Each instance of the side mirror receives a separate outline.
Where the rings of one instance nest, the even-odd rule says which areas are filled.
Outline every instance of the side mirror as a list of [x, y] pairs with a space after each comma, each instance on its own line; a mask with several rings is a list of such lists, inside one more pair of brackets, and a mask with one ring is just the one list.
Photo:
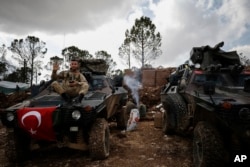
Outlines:
[[203, 90], [205, 94], [211, 95], [215, 93], [215, 82], [213, 81], [206, 81], [203, 85]]

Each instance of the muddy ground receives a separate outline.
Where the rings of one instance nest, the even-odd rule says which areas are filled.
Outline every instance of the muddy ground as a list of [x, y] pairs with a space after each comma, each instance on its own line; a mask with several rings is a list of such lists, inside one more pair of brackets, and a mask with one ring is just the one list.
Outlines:
[[[126, 132], [125, 135], [121, 135], [121, 131], [116, 128], [116, 123], [109, 123], [110, 133], [110, 154], [107, 159], [95, 161], [91, 160], [88, 152], [79, 151], [63, 148], [55, 148], [47, 150], [41, 150], [33, 152], [29, 160], [21, 164], [15, 164], [9, 163], [4, 154], [5, 148], [6, 134], [5, 129], [0, 123], [0, 167], [10, 167], [14, 166], [27, 167], [76, 167], [80, 166], [91, 167], [161, 167], [188, 167], [192, 166], [192, 142], [191, 138], [185, 138], [177, 136], [169, 136], [163, 135], [161, 128], [155, 128], [154, 119], [154, 114], [149, 114], [145, 119], [141, 119], [136, 130], [131, 132]], [[155, 88], [145, 88], [140, 93], [140, 98], [147, 107], [149, 112], [156, 109], [154, 107], [160, 103], [160, 95], [159, 97], [160, 87]], [[18, 94], [14, 94], [10, 96], [0, 96], [0, 107], [4, 108], [27, 98], [26, 94], [22, 95]]]
[[6, 134], [5, 132], [5, 128], [1, 126], [0, 131], [0, 166], [11, 167], [9, 166], [36, 167], [69, 167], [73, 166], [76, 167], [80, 166], [93, 167], [154, 167], [187, 167], [192, 166], [192, 144], [191, 139], [177, 136], [164, 136], [160, 128], [154, 128], [154, 120], [144, 120], [140, 121], [136, 130], [131, 132], [126, 132], [124, 137], [112, 122], [110, 125], [110, 156], [104, 160], [92, 161], [87, 152], [78, 151], [64, 148], [55, 148], [47, 150], [42, 150], [33, 152], [32, 157], [27, 161], [21, 164], [12, 164], [7, 161], [4, 155]]

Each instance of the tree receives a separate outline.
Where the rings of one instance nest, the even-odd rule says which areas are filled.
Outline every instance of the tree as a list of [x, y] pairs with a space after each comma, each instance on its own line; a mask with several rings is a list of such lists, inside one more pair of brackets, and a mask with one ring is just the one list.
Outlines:
[[114, 71], [115, 66], [117, 65], [116, 62], [114, 62], [110, 54], [109, 54], [105, 51], [101, 50], [103, 51], [98, 51], [95, 53], [95, 57], [98, 59], [102, 59], [106, 61], [106, 62], [109, 66], [107, 73], [107, 74], [111, 76]]
[[245, 66], [250, 66], [250, 61], [247, 57], [242, 54], [244, 53], [240, 53], [239, 55], [241, 63]]
[[68, 61], [74, 56], [86, 59], [92, 58], [93, 56], [86, 50], [82, 50], [75, 46], [72, 46], [65, 48], [62, 50], [62, 54], [65, 58], [67, 62]]
[[4, 80], [8, 81], [17, 82], [22, 82], [26, 83], [28, 80], [28, 78], [30, 75], [25, 74], [25, 71], [28, 71], [31, 75], [31, 69], [27, 67], [28, 68], [20, 67], [22, 68], [18, 69], [15, 71], [5, 76], [4, 75]]
[[21, 82], [19, 81], [20, 77], [20, 76], [17, 71], [15, 71], [11, 73], [5, 76], [4, 75], [4, 80], [14, 82]]
[[155, 59], [162, 54], [162, 52], [160, 48], [161, 46], [161, 36], [159, 32], [155, 34], [156, 26], [151, 22], [150, 18], [142, 16], [140, 19], [136, 19], [134, 25], [131, 29], [129, 34], [127, 38], [133, 46], [132, 48], [132, 52], [134, 57], [141, 62], [142, 68], [146, 64], [150, 64], [150, 61]]
[[36, 59], [39, 57], [43, 58], [47, 51], [47, 48], [45, 48], [46, 43], [42, 41], [41, 42], [39, 38], [32, 36], [28, 36], [25, 40], [21, 39], [16, 39], [12, 42], [10, 47], [9, 48], [12, 52], [15, 55], [11, 56], [20, 63], [18, 64], [24, 64], [24, 72], [26, 77], [26, 72], [29, 72], [25, 69], [25, 65], [27, 62], [27, 67], [29, 67], [31, 69], [30, 74], [30, 86], [32, 86], [33, 82], [34, 67], [37, 68], [41, 68], [41, 64], [42, 62]]
[[77, 57], [85, 59], [89, 59], [93, 57], [93, 55], [92, 55], [86, 50], [82, 50], [75, 46], [71, 46], [66, 48], [65, 47], [62, 51], [62, 55], [64, 56], [64, 63], [63, 67], [67, 68], [69, 67], [68, 63], [71, 58], [73, 57]]
[[[54, 57], [51, 57], [49, 62], [44, 66], [45, 69], [51, 71], [52, 69], [53, 64], [56, 63], [60, 65], [62, 65], [64, 63], [64, 59], [57, 56], [52, 56]], [[68, 68], [67, 66], [66, 68]]]
[[63, 59], [57, 56], [54, 56], [50, 58], [50, 60], [52, 63], [56, 63], [61, 64], [63, 63]]
[[0, 74], [1, 74], [7, 71], [6, 64], [2, 62], [0, 62]]
[[0, 58], [2, 59], [6, 56], [6, 52], [7, 52], [5, 44], [4, 43], [1, 47], [0, 45]]
[[126, 30], [125, 35], [125, 39], [123, 43], [119, 48], [119, 56], [124, 60], [125, 58], [126, 64], [127, 64], [129, 69], [131, 68], [131, 57], [130, 59], [131, 53], [131, 45], [130, 47], [131, 40], [129, 36], [129, 30]]
[[0, 74], [1, 74], [7, 71], [7, 66], [5, 57], [6, 55], [6, 48], [4, 44], [3, 44], [1, 48], [0, 46]]

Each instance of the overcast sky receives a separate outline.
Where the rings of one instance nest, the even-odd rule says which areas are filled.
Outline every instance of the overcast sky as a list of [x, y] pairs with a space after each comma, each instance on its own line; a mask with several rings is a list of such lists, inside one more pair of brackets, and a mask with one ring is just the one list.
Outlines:
[[[162, 49], [163, 53], [157, 60], [152, 63], [153, 67], [164, 66], [162, 67], [176, 66], [184, 62], [189, 58], [189, 54], [192, 47], [207, 45], [213, 46], [221, 41], [225, 41], [224, 50], [236, 50], [249, 58], [250, 52], [250, 4], [249, 0], [90, 0], [1, 0], [0, 5], [0, 45], [4, 44], [9, 46], [13, 39], [23, 39], [30, 35], [36, 36], [46, 43], [48, 50], [47, 57], [51, 57], [56, 55], [60, 56], [63, 48], [70, 46], [76, 46], [83, 50], [88, 50], [93, 56], [96, 51], [105, 50], [117, 61], [118, 65], [122, 65], [121, 60], [118, 55], [118, 49], [124, 39], [126, 29], [130, 29], [134, 25], [135, 19], [145, 16], [149, 17], [156, 26], [156, 32], [160, 32], [162, 36]], [[131, 64], [135, 66], [139, 65], [135, 63]]]

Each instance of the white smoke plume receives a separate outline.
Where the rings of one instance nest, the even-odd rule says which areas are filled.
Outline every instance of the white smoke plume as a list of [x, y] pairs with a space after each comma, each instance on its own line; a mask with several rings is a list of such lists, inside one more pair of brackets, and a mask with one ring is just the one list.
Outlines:
[[133, 97], [135, 101], [137, 106], [139, 106], [139, 90], [141, 87], [141, 83], [135, 78], [137, 77], [132, 77], [127, 75], [125, 76], [124, 77], [125, 84], [129, 87], [130, 91], [131, 89], [132, 97]]

